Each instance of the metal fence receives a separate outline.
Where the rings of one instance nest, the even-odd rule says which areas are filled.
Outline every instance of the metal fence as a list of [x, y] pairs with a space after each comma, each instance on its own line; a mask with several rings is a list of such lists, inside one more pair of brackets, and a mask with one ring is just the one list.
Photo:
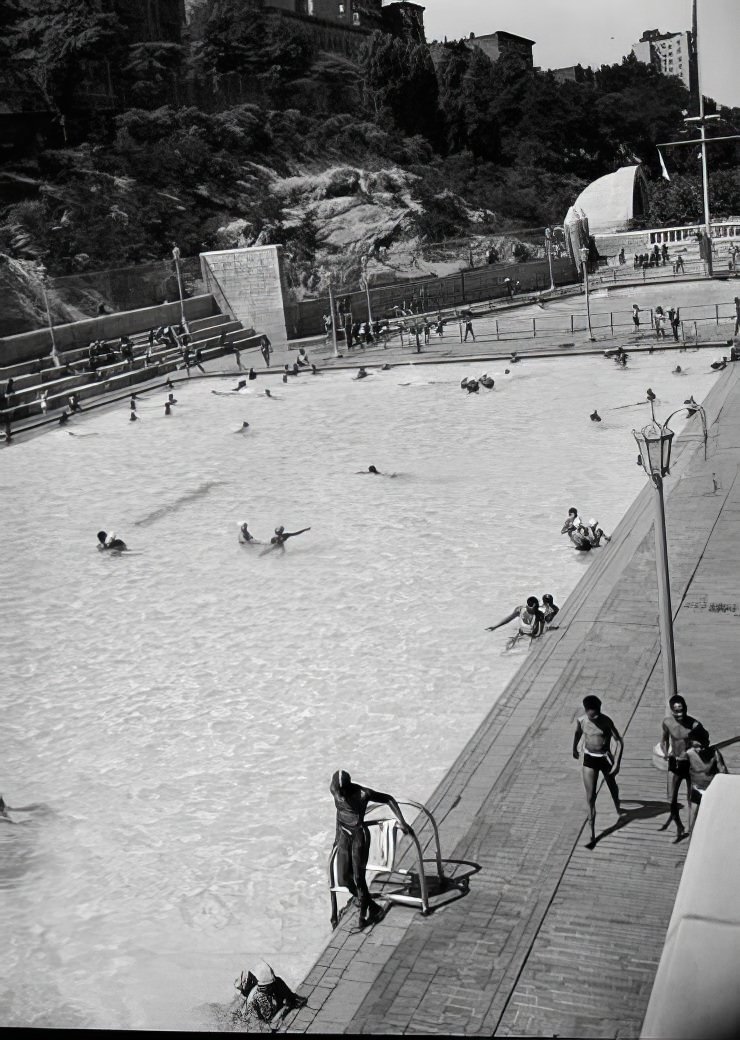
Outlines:
[[[174, 259], [148, 264], [98, 271], [89, 271], [49, 279], [47, 285], [50, 304], [55, 312], [62, 313], [66, 312], [76, 319], [98, 316], [102, 305], [109, 313], [140, 309], [179, 300], [179, 291]], [[183, 294], [185, 298], [204, 292], [199, 256], [180, 259], [180, 266]]]
[[[526, 318], [505, 317], [493, 319], [493, 334], [496, 339], [534, 339], [538, 337], [569, 336], [590, 331], [585, 311], [564, 316], [558, 315]], [[735, 303], [731, 301], [726, 303], [683, 307], [679, 309], [678, 335], [682, 342], [698, 342], [707, 338], [710, 327], [723, 328], [725, 336], [732, 334], [736, 317]], [[624, 336], [628, 333], [657, 337], [654, 308], [640, 310], [640, 326], [635, 326], [631, 310], [597, 311], [591, 309], [591, 331], [595, 337], [608, 338], [616, 336]], [[673, 338], [671, 327], [667, 324], [666, 337]]]
[[[550, 287], [550, 275], [547, 261], [539, 261], [516, 264], [491, 264], [441, 277], [426, 277], [371, 288], [369, 292], [373, 320], [394, 320], [400, 312], [420, 314], [505, 299], [509, 296], [508, 284], [519, 284], [521, 292], [541, 291]], [[296, 303], [286, 303], [285, 310], [289, 339], [303, 338], [324, 333], [323, 316], [331, 312], [328, 296]], [[367, 291], [361, 290], [353, 292], [338, 292], [335, 297], [338, 314], [350, 316], [353, 322], [368, 320]], [[553, 260], [553, 276], [556, 285], [571, 284], [575, 278], [575, 271], [569, 259]]]

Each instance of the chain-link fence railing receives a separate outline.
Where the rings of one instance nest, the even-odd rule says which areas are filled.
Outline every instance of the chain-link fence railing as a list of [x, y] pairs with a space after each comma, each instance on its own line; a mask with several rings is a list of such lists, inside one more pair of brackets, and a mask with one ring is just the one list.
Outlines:
[[[97, 271], [85, 271], [72, 275], [49, 278], [47, 282], [49, 301], [53, 311], [69, 314], [68, 320], [77, 320], [102, 314], [140, 309], [178, 300], [180, 292], [175, 261], [170, 259], [148, 264]], [[183, 299], [204, 293], [199, 256], [179, 259]]]

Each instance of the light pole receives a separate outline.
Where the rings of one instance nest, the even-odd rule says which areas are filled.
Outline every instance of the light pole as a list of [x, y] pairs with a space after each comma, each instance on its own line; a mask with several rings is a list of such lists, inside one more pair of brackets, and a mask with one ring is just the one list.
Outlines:
[[[667, 703], [677, 692], [677, 686], [672, 612], [663, 489], [663, 479], [669, 472], [672, 442], [674, 435], [668, 424], [675, 412], [661, 425], [655, 419], [653, 411], [652, 422], [640, 431], [632, 430], [640, 451], [637, 463], [643, 466], [655, 489], [655, 520], [654, 529], [658, 583], [659, 617], [665, 695]], [[695, 410], [701, 412], [706, 454], [706, 417], [702, 406], [696, 406]]]
[[552, 292], [555, 288], [552, 260], [552, 228], [548, 226], [545, 230], [545, 240], [546, 250], [549, 268], [550, 282], [550, 291]]
[[585, 293], [589, 339], [593, 342], [594, 338], [592, 331], [590, 309], [589, 287], [588, 278], [588, 267], [589, 249], [587, 245], [580, 248], [580, 255], [582, 263]]
[[363, 280], [366, 293], [368, 317], [368, 321], [371, 332], [373, 327], [373, 322], [369, 284], [367, 269], [369, 257], [366, 255], [361, 258], [361, 260], [363, 267]]
[[333, 290], [333, 277], [330, 271], [328, 277], [328, 286], [331, 324], [333, 345], [333, 355], [336, 359], [342, 356], [338, 350], [336, 323], [336, 317]]
[[51, 359], [56, 367], [60, 367], [61, 365], [56, 346], [54, 327], [50, 307], [46, 285], [46, 270], [42, 267], [40, 270], [40, 276], [42, 291], [51, 339]]
[[175, 264], [179, 295], [181, 320], [181, 324], [187, 332], [187, 325], [185, 317], [181, 276], [180, 267], [180, 259], [181, 255], [178, 245], [173, 245], [172, 254]]

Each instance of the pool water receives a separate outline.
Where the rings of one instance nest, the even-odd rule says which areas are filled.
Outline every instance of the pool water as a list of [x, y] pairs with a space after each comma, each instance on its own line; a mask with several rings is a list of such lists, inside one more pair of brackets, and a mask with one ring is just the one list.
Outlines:
[[[11, 806], [43, 801], [49, 807], [18, 826], [0, 825], [0, 884], [4, 928], [0, 960], [0, 1019], [5, 1025], [171, 1029], [204, 1027], [204, 1004], [230, 1001], [238, 972], [264, 956], [293, 986], [299, 982], [330, 934], [325, 869], [334, 831], [329, 777], [340, 766], [374, 787], [424, 802], [525, 657], [504, 651], [508, 630], [483, 631], [531, 594], [552, 593], [561, 604], [592, 561], [559, 533], [571, 504], [610, 532], [645, 482], [629, 430], [648, 421], [645, 388], [652, 385], [665, 416], [692, 393], [701, 401], [715, 378], [705, 356], [682, 355], [686, 376], [671, 375], [676, 356], [640, 357], [625, 370], [602, 358], [523, 361], [504, 376], [503, 364], [404, 366], [356, 382], [346, 372], [268, 383], [276, 399], [261, 397], [265, 376], [240, 395], [220, 396], [235, 380], [206, 380], [178, 386], [172, 416], [163, 415], [164, 393], [141, 397], [136, 424], [123, 403], [0, 453], [6, 583], [2, 663], [5, 677], [2, 790]], [[311, 525], [280, 554], [236, 543], [241, 519], [264, 541], [280, 523], [289, 531]], [[133, 553], [117, 557], [95, 551], [100, 528], [124, 537]], [[487, 365], [497, 388], [469, 397], [458, 383]], [[357, 473], [372, 463], [396, 478]]]

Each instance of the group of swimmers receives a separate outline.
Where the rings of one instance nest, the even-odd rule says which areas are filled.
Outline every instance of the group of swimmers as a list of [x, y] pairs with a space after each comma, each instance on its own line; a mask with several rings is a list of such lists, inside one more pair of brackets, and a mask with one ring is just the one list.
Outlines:
[[[289, 538], [297, 536], [310, 530], [312, 528], [308, 527], [294, 532], [286, 532], [282, 525], [275, 528], [268, 547], [264, 552], [268, 552], [276, 549], [285, 550], [285, 543]], [[247, 521], [242, 521], [239, 526], [239, 534], [238, 539], [240, 544], [249, 545], [259, 545], [263, 543], [256, 539], [254, 537], [249, 530]]]
[[561, 529], [561, 534], [567, 534], [578, 551], [587, 551], [600, 546], [602, 541], [610, 542], [611, 538], [598, 525], [598, 520], [591, 518], [587, 524], [582, 521], [575, 506], [568, 509], [568, 515]]

